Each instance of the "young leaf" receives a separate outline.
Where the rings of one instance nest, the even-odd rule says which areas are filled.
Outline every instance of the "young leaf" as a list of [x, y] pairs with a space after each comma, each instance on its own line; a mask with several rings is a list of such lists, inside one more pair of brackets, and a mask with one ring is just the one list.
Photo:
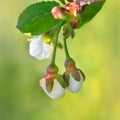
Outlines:
[[106, 0], [101, 0], [103, 1], [93, 3], [89, 5], [86, 6], [84, 10], [81, 14], [81, 26], [82, 26], [91, 20], [101, 9]]
[[51, 13], [51, 9], [55, 6], [59, 6], [59, 3], [58, 3], [54, 1], [54, 2], [49, 1], [47, 2], [42, 2], [31, 5], [25, 9], [19, 17], [17, 25], [17, 27], [21, 32], [26, 33], [31, 33], [32, 35], [36, 35], [41, 34], [47, 32], [50, 28], [56, 24], [57, 24], [58, 21], [54, 19]]

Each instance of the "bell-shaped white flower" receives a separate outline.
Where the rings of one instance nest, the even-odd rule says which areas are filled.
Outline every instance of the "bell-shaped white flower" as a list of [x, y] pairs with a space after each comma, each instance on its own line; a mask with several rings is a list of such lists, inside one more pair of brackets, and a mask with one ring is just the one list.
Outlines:
[[78, 69], [79, 77], [80, 75], [80, 80], [79, 81], [77, 80], [70, 74], [69, 83], [68, 90], [71, 92], [77, 92], [81, 89], [84, 79], [83, 75]]
[[30, 40], [29, 51], [30, 55], [37, 58], [38, 59], [45, 59], [49, 57], [53, 49], [53, 46], [47, 44], [43, 42], [44, 36], [43, 35], [39, 35], [39, 36], [31, 38]]
[[50, 92], [47, 91], [46, 80], [46, 78], [42, 78], [40, 81], [40, 85], [48, 96], [53, 99], [57, 99], [63, 96], [64, 96], [66, 91], [65, 90], [60, 84], [57, 80], [58, 79], [54, 79], [53, 81], [53, 84], [52, 91]]
[[40, 80], [40, 85], [48, 96], [53, 99], [57, 99], [65, 95], [66, 89], [65, 91], [66, 85], [62, 75], [58, 74], [58, 67], [54, 64], [50, 64], [47, 68], [47, 75]]
[[66, 70], [64, 74], [64, 77], [66, 84], [67, 87], [70, 92], [77, 92], [81, 89], [83, 82], [85, 79], [85, 75], [84, 74], [80, 69], [76, 68], [75, 61], [72, 59], [70, 58], [65, 61], [65, 66]]

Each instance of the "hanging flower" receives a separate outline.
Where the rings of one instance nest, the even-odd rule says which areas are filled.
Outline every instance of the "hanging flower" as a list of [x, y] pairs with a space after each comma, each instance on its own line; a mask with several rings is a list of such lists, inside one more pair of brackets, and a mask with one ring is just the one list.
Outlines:
[[49, 45], [45, 43], [44, 44], [43, 38], [44, 40], [44, 35], [39, 35], [39, 36], [31, 38], [30, 40], [29, 51], [30, 55], [37, 58], [38, 59], [44, 59], [48, 58], [51, 54], [53, 49], [53, 46]]
[[66, 86], [67, 86], [69, 91], [72, 92], [77, 92], [81, 89], [83, 81], [85, 80], [85, 77], [83, 73], [80, 69], [76, 68], [75, 63], [71, 58], [70, 60], [66, 60], [65, 64], [66, 72], [64, 74], [64, 78], [66, 82]]
[[59, 71], [55, 68], [57, 67], [54, 67], [48, 66], [47, 73], [47, 75], [40, 80], [40, 85], [48, 96], [53, 99], [57, 99], [65, 95], [65, 91], [66, 93], [65, 89], [66, 85], [65, 87], [65, 83], [63, 79], [62, 75], [56, 73]]

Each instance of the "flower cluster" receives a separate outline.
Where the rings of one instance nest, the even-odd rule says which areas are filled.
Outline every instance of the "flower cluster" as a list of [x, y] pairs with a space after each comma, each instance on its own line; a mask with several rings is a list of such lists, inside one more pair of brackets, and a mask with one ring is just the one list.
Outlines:
[[53, 99], [57, 99], [65, 95], [66, 89], [67, 88], [70, 92], [74, 93], [79, 91], [81, 89], [83, 81], [85, 80], [85, 78], [84, 74], [80, 69], [76, 68], [75, 63], [71, 58], [70, 60], [66, 60], [65, 62], [65, 66], [66, 70], [64, 74], [62, 75], [58, 74], [58, 69], [56, 65], [49, 65], [47, 69], [47, 75], [40, 80], [40, 85], [48, 96]]
[[[70, 92], [74, 93], [79, 92], [81, 88], [84, 80], [85, 80], [85, 76], [81, 69], [77, 68], [75, 64], [75, 62], [71, 57], [68, 51], [67, 42], [68, 37], [74, 38], [75, 34], [74, 31], [81, 26], [81, 15], [87, 5], [91, 4], [95, 2], [102, 1], [100, 0], [65, 0], [58, 0], [60, 1], [62, 5], [57, 6], [53, 6], [51, 10], [51, 15], [53, 20], [58, 21], [58, 23], [54, 25], [46, 32], [42, 33], [45, 29], [38, 29], [40, 30], [42, 34], [38, 34], [37, 32], [31, 37], [30, 38], [29, 51], [30, 55], [38, 59], [46, 59], [52, 55], [52, 58], [50, 63], [47, 68], [47, 73], [42, 79], [41, 78], [39, 83], [40, 85], [48, 96], [53, 99], [57, 99], [60, 98], [65, 95], [66, 91], [67, 88]], [[65, 72], [62, 73], [64, 74], [59, 74], [59, 69], [56, 65], [55, 60], [57, 47], [61, 49], [64, 48], [64, 50], [66, 58], [64, 64], [65, 68]], [[63, 31], [63, 45], [58, 41], [58, 37], [61, 30], [62, 29]], [[27, 25], [20, 29], [24, 31], [28, 31]], [[46, 7], [42, 6], [48, 3], [42, 3], [40, 4], [40, 8], [44, 9]], [[22, 22], [19, 27], [21, 27], [21, 24], [25, 22], [22, 19]], [[35, 24], [29, 29], [34, 28]], [[29, 22], [31, 26], [31, 24], [33, 20]], [[43, 14], [43, 11], [39, 13]], [[38, 13], [36, 11], [37, 15], [38, 17]], [[28, 15], [27, 17], [26, 21], [28, 19]], [[21, 18], [23, 18], [24, 14], [23, 15]], [[33, 8], [29, 8], [27, 9], [31, 9]], [[34, 33], [33, 31], [32, 29], [32, 33]], [[38, 20], [37, 23], [39, 22]]]
[[[85, 80], [85, 76], [83, 72], [80, 69], [76, 68], [75, 61], [72, 59], [71, 58], [67, 52], [66, 40], [64, 40], [64, 47], [66, 51], [66, 59], [64, 65], [66, 70], [63, 75], [57, 73], [59, 72], [58, 67], [56, 66], [53, 60], [52, 59], [53, 64], [52, 62], [47, 68], [47, 75], [40, 79], [40, 85], [48, 96], [53, 99], [57, 99], [65, 95], [66, 89], [67, 88], [71, 93], [77, 92], [81, 89], [83, 81]], [[32, 37], [30, 40], [29, 51], [30, 55], [38, 59], [45, 59], [49, 57], [53, 52], [53, 46], [52, 44], [48, 44], [45, 35], [38, 35], [40, 36]]]

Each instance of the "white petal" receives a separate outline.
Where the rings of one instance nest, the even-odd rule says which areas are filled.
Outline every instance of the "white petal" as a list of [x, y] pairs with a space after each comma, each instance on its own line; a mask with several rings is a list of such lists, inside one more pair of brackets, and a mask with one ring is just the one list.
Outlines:
[[51, 52], [53, 48], [53, 47], [43, 42], [43, 35], [40, 35], [40, 36], [33, 38], [32, 37], [30, 43], [29, 47], [29, 51], [30, 55], [37, 58], [38, 59], [45, 59], [49, 57]]
[[83, 6], [87, 4], [87, 3], [83, 1], [79, 3], [81, 4], [79, 5]]
[[40, 59], [45, 59], [49, 57], [53, 49], [53, 47], [52, 46], [45, 43], [43, 43], [42, 48], [42, 54]]
[[87, 4], [89, 5], [90, 4], [96, 2], [103, 1], [101, 0], [80, 0], [80, 5], [83, 6]]
[[77, 92], [81, 89], [82, 85], [84, 79], [82, 74], [80, 72], [79, 70], [79, 72], [81, 80], [79, 81], [76, 80], [70, 75], [69, 83], [68, 90], [72, 92]]
[[63, 96], [64, 96], [66, 91], [65, 90], [59, 83], [57, 80], [54, 80], [54, 83], [52, 91], [49, 93], [46, 89], [46, 80], [44, 78], [40, 80], [40, 85], [48, 96], [53, 99], [57, 99]]

